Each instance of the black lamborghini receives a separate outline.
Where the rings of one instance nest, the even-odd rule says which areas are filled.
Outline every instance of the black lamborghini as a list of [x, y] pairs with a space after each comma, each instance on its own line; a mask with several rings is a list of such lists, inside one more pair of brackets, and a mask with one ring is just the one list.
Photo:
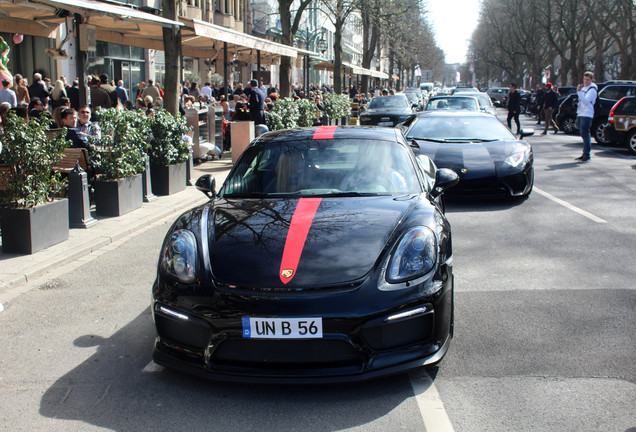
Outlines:
[[520, 138], [516, 136], [494, 116], [484, 113], [465, 111], [461, 112], [440, 110], [418, 114], [399, 126], [415, 153], [429, 156], [439, 168], [449, 168], [456, 172], [460, 178], [458, 185], [449, 191], [448, 196], [476, 197], [528, 197], [531, 193], [534, 181], [533, 154], [531, 145], [522, 138], [535, 134], [533, 130], [520, 130]]
[[313, 382], [355, 381], [438, 363], [448, 350], [453, 328], [453, 284], [451, 230], [439, 201], [444, 190], [458, 182], [455, 172], [438, 168], [425, 156], [416, 158], [399, 130], [379, 127], [325, 127], [267, 132], [250, 144], [217, 192], [211, 175], [202, 176], [196, 186], [210, 197], [210, 201], [181, 215], [167, 233], [160, 254], [152, 296], [152, 312], [157, 332], [153, 358], [158, 364], [225, 380]]

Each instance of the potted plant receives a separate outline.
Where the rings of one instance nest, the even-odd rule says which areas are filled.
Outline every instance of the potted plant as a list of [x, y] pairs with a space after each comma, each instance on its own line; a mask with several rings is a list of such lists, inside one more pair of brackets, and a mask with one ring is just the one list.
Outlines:
[[27, 121], [10, 111], [3, 120], [3, 128], [0, 138], [2, 142], [2, 153], [0, 153], [0, 162], [3, 166], [2, 173], [2, 189], [0, 201], [0, 214], [3, 252], [30, 254], [68, 239], [69, 231], [68, 199], [54, 199], [64, 185], [59, 172], [52, 172], [51, 167], [57, 164], [63, 157], [65, 148], [70, 144], [65, 138], [65, 132], [61, 131], [53, 136], [46, 135], [52, 122], [48, 116], [34, 117]]
[[94, 197], [97, 214], [107, 216], [120, 216], [141, 207], [143, 200], [142, 172], [145, 168], [145, 160], [149, 127], [148, 119], [142, 112], [134, 110], [99, 109], [97, 113], [101, 130], [100, 145], [95, 147], [90, 153], [97, 173], [94, 183]]
[[325, 96], [323, 103], [325, 110], [325, 112], [334, 124], [338, 119], [341, 125], [349, 123], [347, 117], [350, 116], [351, 107], [348, 95], [340, 94], [331, 94], [331, 93]]
[[150, 130], [150, 146], [148, 152], [150, 157], [152, 192], [158, 195], [169, 195], [185, 189], [187, 182], [186, 178], [187, 162], [190, 156], [191, 148], [184, 136], [189, 130], [185, 118], [180, 115], [174, 116], [164, 109], [158, 109], [153, 116], [148, 118]]

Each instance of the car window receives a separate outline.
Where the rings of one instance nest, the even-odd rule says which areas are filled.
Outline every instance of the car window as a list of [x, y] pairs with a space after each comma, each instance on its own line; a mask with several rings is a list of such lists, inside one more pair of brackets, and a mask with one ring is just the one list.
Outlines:
[[380, 96], [372, 99], [368, 107], [369, 109], [386, 108], [395, 108], [408, 107], [408, 101], [405, 96]]
[[623, 101], [617, 108], [616, 112], [619, 113], [628, 113], [632, 115], [636, 115], [636, 98], [631, 98]]
[[465, 142], [478, 140], [487, 141], [508, 140], [515, 139], [514, 135], [495, 117], [467, 116], [456, 115], [458, 116], [419, 116], [406, 133], [407, 139], [432, 139], [447, 142]]
[[460, 97], [450, 97], [446, 98], [441, 98], [430, 101], [425, 110], [453, 109], [479, 110], [479, 106], [475, 98], [469, 97], [464, 98]]
[[479, 104], [483, 107], [488, 107], [492, 106], [492, 102], [489, 96], [483, 93], [478, 93], [480, 94], [475, 94], [474, 98], [475, 97], [479, 99]]
[[599, 97], [607, 99], [618, 100], [628, 95], [636, 94], [636, 86], [632, 87], [626, 86], [608, 86], [599, 91]]
[[409, 148], [396, 142], [375, 140], [355, 139], [343, 139], [339, 140], [308, 140], [279, 143], [255, 144], [247, 149], [234, 170], [224, 184], [223, 194], [228, 197], [270, 196], [274, 197], [291, 194], [301, 196], [324, 196], [348, 194], [354, 196], [361, 194], [392, 194], [419, 193], [421, 189], [415, 170], [413, 155]]

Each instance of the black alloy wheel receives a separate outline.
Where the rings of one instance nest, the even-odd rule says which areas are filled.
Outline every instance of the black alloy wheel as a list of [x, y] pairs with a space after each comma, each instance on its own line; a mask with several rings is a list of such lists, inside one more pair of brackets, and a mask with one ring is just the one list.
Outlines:
[[612, 142], [608, 135], [608, 130], [611, 126], [607, 119], [604, 119], [596, 124], [593, 128], [593, 132], [592, 134], [595, 140], [598, 144], [605, 145], [611, 144]]

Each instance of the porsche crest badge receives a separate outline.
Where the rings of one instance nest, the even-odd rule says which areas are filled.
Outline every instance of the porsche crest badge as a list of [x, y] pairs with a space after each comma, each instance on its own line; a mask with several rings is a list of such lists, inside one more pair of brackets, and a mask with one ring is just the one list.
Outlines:
[[281, 273], [282, 277], [287, 279], [291, 278], [294, 273], [294, 270], [290, 269], [285, 269], [281, 271]]

